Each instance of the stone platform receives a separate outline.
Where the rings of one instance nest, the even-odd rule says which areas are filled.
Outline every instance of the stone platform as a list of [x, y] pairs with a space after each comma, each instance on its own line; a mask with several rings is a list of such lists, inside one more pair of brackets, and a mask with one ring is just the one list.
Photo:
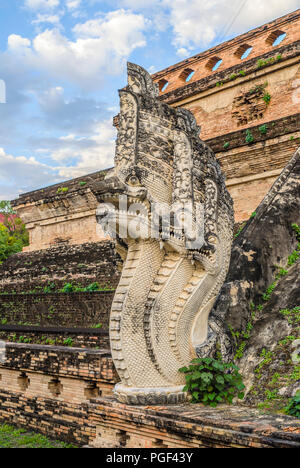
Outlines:
[[95, 420], [97, 420], [97, 435], [92, 445], [96, 447], [121, 446], [136, 448], [184, 448], [188, 447], [203, 448], [208, 447], [221, 448], [226, 447], [247, 448], [300, 448], [300, 421], [284, 415], [270, 415], [262, 414], [257, 410], [245, 407], [235, 407], [221, 406], [217, 409], [191, 404], [163, 407], [135, 407], [118, 404], [113, 398], [107, 397], [93, 402]]
[[198, 405], [182, 405], [171, 407], [132, 407], [120, 404], [112, 397], [97, 398], [86, 403], [77, 404], [70, 401], [61, 401], [49, 398], [35, 397], [0, 390], [0, 421], [26, 427], [28, 429], [36, 430], [49, 436], [72, 442], [80, 446], [87, 445], [97, 448], [242, 448], [300, 448], [300, 421], [284, 415], [272, 415], [260, 414], [258, 410], [242, 407], [221, 407], [216, 409], [208, 408]]
[[185, 404], [173, 406], [129, 406], [117, 402], [112, 393], [114, 385], [119, 381], [108, 349], [87, 349], [17, 343], [6, 343], [6, 360], [0, 364], [0, 423], [12, 424], [81, 446], [87, 445], [102, 448], [162, 448], [251, 447], [300, 448], [300, 421], [281, 414], [269, 415], [263, 414], [256, 409], [240, 406], [221, 406], [215, 409], [199, 405]]

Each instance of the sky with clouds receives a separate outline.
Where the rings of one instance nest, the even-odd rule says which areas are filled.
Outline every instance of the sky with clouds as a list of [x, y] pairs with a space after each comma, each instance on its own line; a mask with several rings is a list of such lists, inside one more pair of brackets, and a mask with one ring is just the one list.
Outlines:
[[0, 79], [6, 83], [6, 103], [0, 103], [0, 199], [12, 199], [25, 192], [112, 166], [114, 153], [115, 130], [112, 125], [112, 117], [118, 113], [118, 90], [126, 84], [126, 60], [140, 64], [150, 72], [155, 72], [266, 22], [300, 8], [300, 0], [99, 0], [0, 0]]

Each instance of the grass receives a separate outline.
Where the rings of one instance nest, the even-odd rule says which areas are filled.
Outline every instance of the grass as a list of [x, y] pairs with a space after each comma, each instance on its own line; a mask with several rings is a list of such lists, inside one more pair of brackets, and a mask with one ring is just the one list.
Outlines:
[[17, 429], [14, 427], [7, 425], [0, 425], [0, 448], [74, 448], [76, 447], [63, 442], [51, 440], [44, 436], [40, 434], [29, 432], [25, 429]]

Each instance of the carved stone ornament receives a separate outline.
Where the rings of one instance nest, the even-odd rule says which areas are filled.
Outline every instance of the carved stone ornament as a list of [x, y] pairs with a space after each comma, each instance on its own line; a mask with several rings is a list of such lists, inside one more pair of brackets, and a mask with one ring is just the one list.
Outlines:
[[[115, 388], [115, 396], [123, 403], [141, 405], [177, 404], [186, 401], [187, 395], [183, 390], [185, 379], [178, 369], [190, 363], [192, 359], [197, 357], [197, 347], [206, 342], [208, 329], [208, 317], [228, 271], [233, 233], [233, 207], [231, 198], [226, 189], [224, 177], [213, 152], [199, 137], [200, 130], [192, 114], [184, 109], [175, 109], [158, 100], [158, 89], [147, 72], [139, 66], [128, 63], [128, 86], [120, 92], [120, 115], [114, 168], [107, 176], [105, 181], [94, 186], [94, 191], [100, 204], [97, 213], [98, 222], [102, 223], [104, 219], [113, 221], [110, 234], [116, 238], [117, 249], [124, 259], [122, 276], [113, 301], [110, 319], [110, 336], [112, 357], [121, 381]], [[183, 227], [180, 223], [189, 217], [190, 221]], [[126, 198], [126, 206], [121, 206]]]

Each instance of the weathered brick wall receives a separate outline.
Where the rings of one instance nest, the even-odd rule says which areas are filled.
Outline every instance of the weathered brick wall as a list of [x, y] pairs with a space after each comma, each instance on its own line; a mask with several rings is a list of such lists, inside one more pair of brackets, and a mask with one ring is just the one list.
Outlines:
[[9, 391], [2, 386], [0, 381], [0, 421], [5, 424], [11, 424], [20, 427], [26, 427], [26, 431], [32, 431], [41, 433], [55, 439], [63, 440], [80, 446], [90, 444], [88, 443], [96, 437], [96, 427], [94, 422], [89, 421], [89, 416], [88, 405], [84, 403], [80, 405], [69, 402], [59, 402], [51, 396], [50, 391], [47, 397], [28, 396], [19, 390], [17, 391]]
[[108, 285], [114, 287], [118, 284], [120, 273], [118, 267], [119, 258], [115, 253], [113, 242], [104, 242], [102, 243], [90, 243], [71, 246], [67, 245], [55, 247], [40, 251], [16, 254], [12, 256], [0, 266], [0, 292], [7, 292], [11, 291], [18, 292], [27, 292], [32, 291], [38, 287], [43, 288], [50, 283], [55, 283], [55, 290], [62, 288], [64, 284], [70, 282], [86, 286], [96, 281], [101, 285]]
[[88, 445], [100, 448], [208, 448], [300, 448], [299, 424], [297, 420], [283, 415], [262, 415], [257, 411], [247, 408], [204, 408], [199, 405], [162, 408], [127, 407], [114, 402], [109, 398], [100, 398], [96, 400], [82, 402], [66, 401], [51, 397], [34, 397], [28, 391], [20, 390], [13, 392], [3, 387], [0, 381], [0, 421], [8, 424], [12, 424], [45, 434], [50, 437], [80, 445]]
[[[283, 17], [172, 66], [153, 75], [156, 82], [169, 82], [167, 88], [160, 93], [160, 99], [174, 106], [185, 107], [192, 112], [201, 128], [201, 138], [207, 142], [215, 152], [227, 177], [227, 185], [234, 201], [236, 222], [244, 221], [251, 215], [264, 197], [300, 143], [299, 99], [300, 95], [300, 10]], [[223, 60], [221, 65], [215, 72], [207, 67], [214, 56]], [[249, 56], [242, 60], [238, 53], [245, 45], [253, 47]], [[271, 45], [279, 31], [287, 34], [283, 42], [276, 46]], [[250, 130], [254, 139], [253, 145], [249, 146], [246, 142], [246, 130]], [[187, 83], [185, 70], [195, 71], [192, 77]], [[270, 94], [270, 102], [266, 103], [263, 98], [266, 94]], [[260, 132], [263, 125], [267, 125], [267, 133]]]
[[[159, 83], [163, 80], [169, 83], [166, 89], [160, 94], [168, 100], [171, 99], [171, 93], [175, 90], [182, 88], [188, 89], [193, 87], [192, 83], [199, 82], [199, 80], [215, 76], [234, 67], [238, 67], [239, 70], [244, 69], [244, 64], [254, 60], [257, 61], [263, 55], [275, 53], [279, 50], [294, 43], [300, 39], [300, 10], [297, 11], [257, 28], [203, 52], [160, 71], [153, 75], [153, 79]], [[283, 42], [277, 46], [273, 47], [270, 37], [275, 31], [280, 31], [288, 34]], [[247, 58], [242, 60], [241, 56], [238, 52], [244, 44], [253, 47], [251, 54]], [[211, 59], [216, 57], [223, 60], [219, 68], [214, 72], [210, 66]], [[194, 74], [187, 84], [185, 70], [194, 71]]]
[[6, 359], [0, 366], [0, 421], [6, 424], [14, 424], [57, 438], [80, 445], [89, 444], [95, 447], [158, 448], [215, 447], [276, 447], [281, 448], [300, 447], [299, 422], [293, 418], [283, 415], [279, 418], [275, 415], [262, 415], [254, 408], [234, 407], [206, 408], [201, 405], [183, 405], [167, 407], [132, 407], [117, 403], [111, 395], [113, 385], [118, 381], [109, 352], [101, 350], [97, 351], [9, 343], [6, 349]]
[[111, 304], [114, 296], [114, 292], [94, 292], [92, 293], [61, 293], [39, 294], [4, 294], [0, 295], [0, 323], [4, 324], [35, 325], [43, 326], [78, 327], [89, 327], [102, 324], [103, 329], [107, 329]]
[[[300, 144], [300, 113], [296, 115], [278, 120], [268, 124], [264, 130], [265, 134], [260, 132], [260, 125], [253, 127], [251, 131], [254, 141], [250, 144], [245, 144], [246, 132], [243, 130], [219, 137], [208, 142], [215, 152], [223, 170], [227, 176], [227, 187], [234, 201], [235, 219], [237, 223], [247, 220], [256, 209], [271, 187]], [[228, 142], [228, 147], [224, 148], [225, 142]]]
[[[263, 129], [261, 123], [251, 127], [251, 133], [255, 143], [261, 142], [265, 145], [269, 140], [278, 139], [284, 136], [288, 136], [286, 144], [295, 151], [300, 143], [300, 112], [293, 115], [273, 120], [267, 124]], [[246, 146], [246, 138], [247, 134], [245, 130], [239, 130], [205, 141], [218, 156], [219, 160], [227, 155], [228, 163], [224, 168], [228, 179], [242, 175], [248, 175], [258, 172], [254, 170], [254, 164], [252, 164], [252, 158], [247, 158], [249, 159], [247, 167], [244, 167], [243, 173], [239, 173], [237, 165], [233, 173], [230, 162], [234, 162], [230, 156], [230, 150], [241, 148], [242, 152], [246, 150], [251, 151], [253, 144]], [[260, 151], [258, 162], [260, 163], [259, 172], [269, 167], [264, 161], [263, 155]], [[280, 160], [273, 163], [277, 163], [277, 167], [281, 168], [284, 161]], [[224, 147], [227, 142], [229, 145]]]
[[104, 239], [105, 237], [101, 229], [97, 228], [95, 212], [98, 203], [90, 188], [93, 183], [103, 180], [107, 171], [99, 171], [99, 172], [49, 187], [24, 194], [14, 201], [13, 204], [19, 215], [24, 221], [29, 232], [30, 241], [30, 245], [23, 250], [27, 251], [31, 251], [43, 249], [63, 243], [76, 244], [82, 244], [88, 242], [98, 242]]
[[44, 327], [13, 325], [0, 325], [0, 340], [5, 342], [26, 343], [46, 345], [49, 345], [98, 349], [109, 349], [110, 347], [109, 335], [107, 330], [85, 328], [87, 329], [78, 328]]
[[110, 352], [106, 350], [94, 350], [88, 349], [68, 348], [56, 346], [48, 346], [27, 344], [7, 343], [5, 353], [5, 362], [0, 364], [0, 375], [4, 369], [19, 370], [23, 372], [27, 371], [60, 377], [76, 378], [91, 381], [102, 381], [113, 384], [117, 382], [118, 380]]
[[[224, 84], [218, 87], [216, 82], [211, 84], [213, 88], [200, 90], [193, 96], [189, 97], [187, 88], [185, 96], [180, 97], [174, 105], [187, 108], [194, 114], [198, 123], [202, 127], [201, 136], [204, 141], [242, 129], [246, 129], [259, 124], [261, 125], [268, 122], [299, 113], [299, 104], [295, 87], [299, 89], [300, 67], [300, 40], [294, 47], [294, 58], [282, 60], [272, 65], [258, 69], [255, 62], [247, 75], [225, 82], [226, 75], [223, 78]], [[264, 100], [264, 95], [269, 95], [271, 99], [268, 104]], [[231, 69], [227, 76], [231, 76]], [[256, 93], [257, 88], [262, 91]]]

